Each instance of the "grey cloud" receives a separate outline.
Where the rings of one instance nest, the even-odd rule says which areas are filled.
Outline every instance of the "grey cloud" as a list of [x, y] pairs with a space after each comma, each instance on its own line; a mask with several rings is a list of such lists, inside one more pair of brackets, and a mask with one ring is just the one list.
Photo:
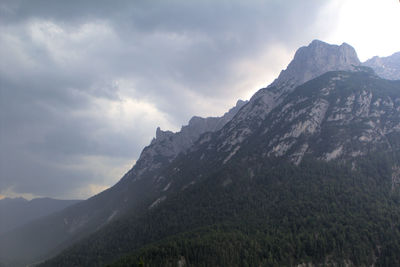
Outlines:
[[[227, 102], [234, 103], [243, 89], [239, 85], [244, 77], [252, 77], [249, 70], [236, 67], [241, 61], [259, 57], [273, 44], [283, 44], [290, 50], [308, 42], [318, 33], [313, 23], [325, 1], [132, 1], [72, 1], [3, 1], [0, 5], [0, 78], [1, 84], [0, 93], [1, 153], [0, 192], [10, 187], [22, 193], [52, 196], [73, 194], [76, 189], [92, 183], [110, 184], [119, 178], [96, 172], [96, 164], [79, 162], [88, 157], [104, 157], [109, 163], [122, 165], [137, 159], [141, 150], [150, 140], [161, 121], [168, 121], [177, 128], [192, 116], [204, 111], [199, 108], [206, 108], [223, 112], [223, 108], [215, 107], [218, 103]], [[158, 114], [148, 114], [149, 121], [139, 115], [124, 123], [120, 130], [115, 129], [115, 121], [104, 114], [107, 110], [98, 103], [122, 104], [126, 97], [152, 104]], [[32, 27], [40, 23], [59, 26], [54, 33], [45, 28], [39, 37], [32, 34]], [[125, 80], [132, 84], [127, 87], [116, 84], [120, 80]]]
[[[102, 53], [98, 54], [103, 60], [91, 58], [90, 63], [94, 60], [105, 62], [109, 69], [97, 71], [96, 74], [115, 72], [121, 75], [142, 81], [138, 86], [142, 97], [149, 93], [152, 99], [156, 103], [160, 90], [170, 90], [164, 86], [165, 82], [172, 79], [186, 88], [204, 96], [215, 94], [220, 98], [225, 92], [225, 88], [236, 82], [228, 66], [244, 58], [254, 56], [268, 46], [269, 42], [277, 40], [289, 44], [295, 40], [307, 39], [308, 25], [314, 20], [318, 10], [323, 4], [319, 1], [296, 2], [270, 1], [261, 2], [257, 1], [244, 2], [240, 1], [222, 2], [196, 1], [184, 3], [180, 1], [137, 1], [133, 3], [124, 1], [98, 2], [86, 1], [82, 4], [72, 1], [64, 1], [60, 4], [27, 1], [22, 3], [14, 12], [24, 18], [45, 18], [70, 22], [70, 19], [79, 19], [81, 23], [95, 19], [108, 21], [118, 35], [120, 43], [102, 46]], [[120, 45], [119, 50], [115, 49], [114, 45]], [[169, 112], [168, 107], [164, 107], [165, 112]]]

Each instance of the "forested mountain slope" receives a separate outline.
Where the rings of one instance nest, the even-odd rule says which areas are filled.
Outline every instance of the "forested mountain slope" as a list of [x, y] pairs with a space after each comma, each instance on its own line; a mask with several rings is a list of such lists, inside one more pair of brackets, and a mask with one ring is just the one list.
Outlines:
[[152, 181], [144, 178], [157, 173], [180, 153], [188, 149], [202, 133], [218, 130], [226, 124], [246, 102], [239, 100], [235, 106], [221, 117], [211, 117], [207, 118], [193, 117], [187, 125], [182, 127], [180, 132], [174, 133], [157, 129], [156, 136], [149, 146], [145, 147], [139, 159], [133, 168], [114, 186], [87, 200], [76, 204], [62, 211], [51, 214], [15, 229], [0, 236], [0, 261], [10, 266], [23, 266], [29, 263], [36, 262], [56, 254], [73, 243], [94, 232], [128, 212], [132, 211], [140, 206], [142, 199], [152, 195], [160, 189], [155, 187]]
[[42, 266], [102, 266], [129, 253], [133, 254], [118, 261], [114, 265], [144, 264], [150, 266], [185, 264], [198, 266], [295, 265], [304, 263], [394, 266], [400, 263], [399, 149], [400, 125], [400, 81], [390, 81], [379, 78], [368, 68], [360, 68], [356, 71], [338, 71], [326, 73], [297, 87], [263, 118], [255, 117], [247, 121], [247, 136], [234, 142], [235, 120], [240, 119], [239, 113], [219, 131], [205, 135], [184, 155], [179, 156], [162, 170], [162, 178], [154, 176], [153, 181], [160, 180], [162, 192], [144, 201], [140, 210], [105, 227], [90, 237], [67, 250]]

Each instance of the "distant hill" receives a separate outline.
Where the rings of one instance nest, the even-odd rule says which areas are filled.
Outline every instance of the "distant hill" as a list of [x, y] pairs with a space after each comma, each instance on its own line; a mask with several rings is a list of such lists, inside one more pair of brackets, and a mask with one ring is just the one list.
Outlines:
[[18, 227], [30, 222], [41, 217], [48, 215], [54, 212], [59, 211], [71, 205], [75, 204], [79, 202], [79, 200], [60, 200], [48, 198], [37, 198], [29, 201], [23, 198], [5, 198], [0, 200], [0, 234], [4, 233]]
[[363, 63], [364, 66], [367, 66], [373, 68], [376, 73], [381, 77], [387, 79], [396, 80], [400, 80], [400, 52], [397, 52], [390, 56], [386, 57], [380, 57], [376, 56], [370, 59]]

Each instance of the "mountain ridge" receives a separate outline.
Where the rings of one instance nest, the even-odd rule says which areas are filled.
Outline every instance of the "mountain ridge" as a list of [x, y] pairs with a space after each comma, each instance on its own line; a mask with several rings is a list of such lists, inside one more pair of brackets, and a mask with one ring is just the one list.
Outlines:
[[384, 78], [394, 80], [399, 80], [400, 78], [400, 52], [396, 52], [398, 53], [395, 53], [390, 56], [384, 57], [380, 57], [376, 56], [370, 59], [363, 63], [364, 66], [367, 66], [373, 68], [378, 75]]
[[[253, 95], [249, 101], [229, 123], [229, 127], [225, 127], [222, 134], [223, 138], [228, 134], [228, 141], [223, 142], [223, 145], [219, 148], [228, 151], [232, 150], [232, 144], [244, 139], [253, 132], [247, 121], [260, 121], [264, 120], [271, 110], [280, 104], [295, 88], [309, 79], [314, 78], [328, 71], [343, 70], [347, 70], [358, 71], [359, 60], [354, 49], [345, 43], [340, 46], [328, 44], [318, 40], [314, 40], [311, 44], [302, 47], [298, 49], [293, 59], [285, 70], [282, 71], [278, 78], [267, 87], [259, 90]], [[322, 59], [317, 58], [321, 53], [332, 53]], [[312, 64], [314, 73], [310, 73], [308, 69]]]
[[[6, 246], [0, 247], [9, 256], [22, 254], [20, 251], [12, 253], [10, 247], [17, 247], [25, 241], [22, 233], [34, 233], [31, 243], [24, 244], [26, 248], [22, 253], [28, 255], [27, 262], [47, 258], [77, 241], [107, 226], [116, 224], [136, 214], [144, 214], [168, 203], [170, 196], [192, 188], [197, 188], [205, 178], [201, 173], [203, 169], [211, 170], [230, 166], [246, 153], [246, 145], [267, 159], [283, 156], [293, 158], [290, 162], [300, 164], [307, 150], [302, 151], [302, 146], [284, 144], [289, 140], [281, 140], [277, 143], [272, 142], [269, 148], [264, 145], [265, 136], [260, 130], [275, 115], [270, 113], [284, 103], [285, 99], [308, 78], [314, 79], [329, 71], [351, 70], [346, 75], [366, 75], [372, 79], [382, 80], [362, 68], [355, 52], [349, 45], [333, 46], [320, 41], [314, 41], [309, 45], [299, 49], [293, 60], [272, 84], [260, 90], [247, 102], [238, 102], [232, 113], [228, 112], [221, 118], [204, 119], [195, 117], [177, 133], [157, 129], [155, 138], [150, 145], [144, 148], [140, 157], [135, 165], [116, 185], [84, 202], [69, 208], [66, 212], [49, 216], [45, 221], [37, 222], [35, 226], [19, 232], [18, 239], [11, 235], [3, 237], [3, 242], [9, 242]], [[318, 128], [319, 122], [314, 127], [312, 123], [300, 128], [299, 136], [293, 136], [293, 131], [289, 130], [287, 138], [299, 138], [313, 128]], [[54, 237], [43, 238], [43, 223], [50, 229], [55, 229], [59, 239], [54, 243]], [[30, 251], [36, 240], [41, 240], [48, 246], [35, 252]], [[303, 55], [308, 57], [304, 66], [317, 65], [323, 67], [314, 68], [314, 73], [310, 73], [297, 61], [304, 61]], [[222, 182], [225, 188], [235, 181], [227, 176]], [[263, 145], [251, 144], [249, 138], [253, 136]], [[254, 177], [256, 169], [248, 169], [250, 177]], [[330, 52], [329, 56], [320, 59], [317, 55]], [[242, 160], [249, 160], [259, 154], [249, 155]], [[324, 80], [329, 94], [330, 80]], [[266, 151], [272, 151], [276, 154], [262, 154]], [[280, 150], [279, 147], [287, 146], [286, 151]], [[324, 107], [324, 103], [321, 99], [319, 107]], [[334, 73], [334, 75], [344, 75], [342, 73]], [[190, 162], [197, 162], [193, 167]], [[381, 100], [382, 107], [385, 101]], [[184, 164], [192, 166], [187, 168]], [[303, 105], [299, 102], [295, 105]], [[297, 148], [301, 150], [289, 150]], [[206, 162], [212, 162], [211, 166]]]
[[[244, 264], [239, 255], [244, 251], [248, 251], [242, 257], [256, 266], [270, 259], [276, 265], [321, 264], [325, 261], [336, 264], [335, 258], [329, 260], [329, 255], [340, 256], [351, 265], [357, 266], [400, 262], [398, 256], [392, 259], [378, 253], [380, 245], [387, 254], [394, 255], [389, 242], [397, 240], [400, 224], [393, 219], [393, 231], [385, 232], [384, 221], [388, 212], [393, 212], [394, 219], [400, 217], [400, 211], [396, 201], [400, 200], [397, 166], [399, 165], [400, 128], [395, 126], [400, 122], [400, 81], [390, 81], [382, 79], [370, 72], [354, 71], [331, 71], [299, 86], [288, 95], [283, 102], [272, 110], [265, 118], [248, 122], [253, 132], [240, 143], [233, 144], [228, 151], [223, 149], [221, 134], [228, 133], [229, 124], [219, 131], [207, 134], [208, 138], [202, 137], [188, 153], [179, 155], [170, 165], [157, 175], [149, 177], [159, 189], [158, 193], [143, 203], [143, 209], [128, 219], [107, 226], [86, 240], [41, 266], [52, 266], [64, 262], [85, 266], [110, 263], [130, 252], [135, 253], [131, 260], [121, 260], [119, 266], [139, 266], [140, 257], [151, 266], [175, 264], [183, 258], [186, 262], [238, 266]], [[337, 141], [346, 141], [348, 136], [359, 140], [345, 153], [327, 157], [338, 145]], [[383, 133], [386, 137], [372, 142], [361, 138], [374, 127], [391, 130]], [[231, 251], [237, 262], [231, 262], [224, 249], [234, 238], [241, 249]], [[272, 148], [292, 138], [296, 142], [281, 152]], [[290, 240], [309, 236], [312, 249], [307, 249], [300, 240], [296, 245]], [[316, 112], [322, 116], [313, 120], [313, 109], [325, 107], [324, 100], [329, 104], [324, 112]], [[369, 127], [352, 127], [357, 123], [369, 125], [371, 121], [381, 120], [382, 124]], [[347, 240], [342, 234], [346, 233], [346, 225], [351, 226], [352, 239]], [[305, 150], [300, 161], [295, 158], [305, 143], [309, 150]], [[270, 236], [271, 242], [256, 239], [256, 234]], [[368, 97], [372, 93], [368, 111], [363, 104]], [[351, 245], [338, 248], [333, 245], [347, 241]], [[271, 257], [261, 252], [269, 247], [272, 252]], [[365, 149], [365, 153], [352, 155], [360, 147]], [[255, 253], [247, 250], [246, 244], [260, 252]], [[286, 231], [293, 231], [290, 237], [283, 236]], [[201, 238], [204, 229], [209, 239]], [[194, 252], [198, 250], [205, 254], [200, 257]], [[209, 256], [218, 252], [221, 258]], [[316, 230], [321, 239], [311, 234]], [[207, 245], [222, 240], [220, 245]], [[181, 239], [179, 234], [190, 235]], [[370, 215], [371, 226], [366, 222]], [[274, 140], [276, 134], [283, 138]], [[279, 232], [281, 236], [276, 236], [273, 231]], [[390, 140], [391, 148], [385, 143]], [[379, 210], [385, 210], [384, 216]], [[382, 239], [375, 236], [384, 235]]]

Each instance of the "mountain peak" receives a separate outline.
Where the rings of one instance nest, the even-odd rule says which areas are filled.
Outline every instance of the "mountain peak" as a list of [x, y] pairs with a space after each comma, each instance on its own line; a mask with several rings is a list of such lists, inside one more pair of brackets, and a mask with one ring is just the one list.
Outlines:
[[[315, 39], [307, 46], [302, 46], [305, 47], [311, 47], [309, 48], [320, 46], [329, 46], [332, 44], [329, 44], [323, 41], [316, 39]], [[302, 48], [301, 46], [299, 49]], [[344, 42], [343, 44], [345, 44]]]
[[307, 46], [303, 46], [297, 50], [293, 59], [285, 70], [282, 71], [279, 76], [271, 85], [276, 85], [289, 84], [294, 87], [314, 78], [328, 71], [343, 70], [354, 70], [354, 66], [360, 65], [360, 62], [357, 56], [355, 49], [347, 43], [343, 43], [342, 45], [332, 45], [319, 40], [314, 40]]

